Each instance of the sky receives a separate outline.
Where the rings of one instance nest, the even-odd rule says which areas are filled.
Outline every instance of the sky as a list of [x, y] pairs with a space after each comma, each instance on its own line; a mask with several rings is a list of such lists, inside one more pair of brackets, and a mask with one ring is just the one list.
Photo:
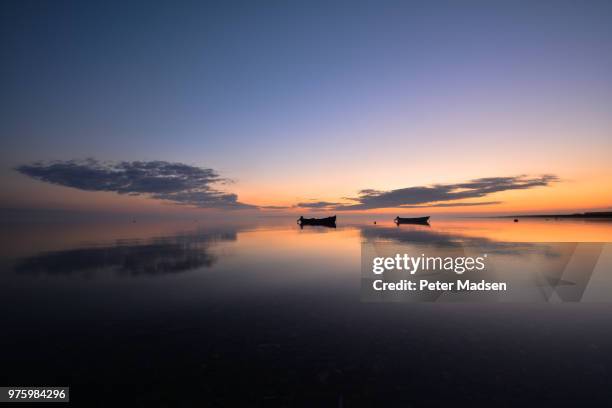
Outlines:
[[612, 74], [612, 2], [521, 1], [221, 2], [120, 2], [8, 1], [1, 4], [1, 95], [0, 208], [64, 209], [161, 212], [237, 210], [264, 212], [345, 211], [498, 213], [597, 210], [612, 209]]

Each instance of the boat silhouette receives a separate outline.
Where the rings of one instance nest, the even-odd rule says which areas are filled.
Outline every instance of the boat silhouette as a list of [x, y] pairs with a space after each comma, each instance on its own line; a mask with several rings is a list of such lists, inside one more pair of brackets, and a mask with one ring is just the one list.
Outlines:
[[429, 225], [429, 216], [423, 217], [408, 218], [404, 218], [397, 216], [394, 220], [394, 221], [398, 226], [401, 224], [412, 224]]
[[305, 218], [301, 215], [297, 222], [302, 228], [304, 225], [321, 226], [331, 227], [336, 228], [336, 216], [329, 217], [323, 218]]

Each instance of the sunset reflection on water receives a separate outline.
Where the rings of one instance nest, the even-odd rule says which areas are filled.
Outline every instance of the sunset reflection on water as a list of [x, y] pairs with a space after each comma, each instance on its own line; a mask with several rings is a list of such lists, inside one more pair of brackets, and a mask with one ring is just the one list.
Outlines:
[[[489, 381], [491, 371], [520, 385], [520, 377], [506, 374], [519, 365], [544, 379], [551, 368], [556, 374], [549, 384], [568, 390], [585, 365], [610, 363], [608, 347], [612, 339], [608, 324], [612, 311], [609, 303], [577, 303], [573, 306], [530, 303], [501, 304], [367, 303], [361, 302], [361, 247], [363, 243], [390, 243], [401, 248], [433, 248], [443, 254], [445, 246], [466, 244], [505, 249], [512, 242], [543, 242], [552, 238], [574, 242], [610, 241], [612, 224], [594, 222], [491, 219], [432, 220], [431, 226], [396, 226], [389, 220], [340, 219], [336, 228], [316, 227], [299, 229], [293, 218], [221, 221], [193, 220], [20, 225], [7, 225], [0, 262], [0, 307], [8, 312], [2, 321], [6, 336], [0, 337], [0, 347], [14, 352], [1, 358], [13, 382], [28, 384], [63, 382], [81, 390], [101, 382], [118, 385], [141, 381], [169, 391], [209, 383], [216, 393], [203, 392], [200, 397], [233, 399], [237, 394], [223, 391], [228, 383], [239, 385], [255, 402], [272, 393], [289, 402], [295, 390], [317, 391], [320, 399], [334, 400], [343, 392], [348, 401], [386, 401], [389, 383], [401, 388], [443, 386], [459, 395], [463, 390], [452, 380], [439, 377], [440, 370], [487, 385], [488, 393], [504, 392], [505, 387]], [[580, 392], [600, 392], [608, 377], [586, 373]], [[602, 280], [594, 280], [599, 295], [605, 296], [612, 287]], [[546, 351], [552, 346], [563, 351], [564, 362]], [[516, 265], [523, 267], [530, 259], [517, 254]], [[45, 347], [37, 347], [40, 333], [45, 333]], [[419, 376], [406, 376], [406, 366]], [[283, 377], [289, 385], [277, 382]]]

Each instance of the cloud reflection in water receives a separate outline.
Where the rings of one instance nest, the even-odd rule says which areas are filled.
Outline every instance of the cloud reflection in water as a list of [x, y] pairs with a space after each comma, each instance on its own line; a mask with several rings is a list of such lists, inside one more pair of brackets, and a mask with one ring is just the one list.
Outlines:
[[198, 233], [157, 238], [145, 241], [118, 241], [109, 246], [96, 246], [41, 253], [21, 260], [14, 269], [19, 274], [76, 275], [92, 276], [97, 273], [106, 272], [130, 276], [155, 276], [185, 272], [203, 267], [207, 268], [212, 266], [218, 261], [218, 255], [211, 253], [211, 245], [220, 241], [236, 241], [236, 231], [220, 233]]

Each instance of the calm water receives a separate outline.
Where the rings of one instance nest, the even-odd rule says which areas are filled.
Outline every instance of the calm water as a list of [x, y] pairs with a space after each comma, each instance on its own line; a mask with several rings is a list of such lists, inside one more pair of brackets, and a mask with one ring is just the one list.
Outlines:
[[[438, 246], [445, 242], [475, 242], [493, 245], [521, 242], [612, 242], [612, 223], [602, 222], [525, 220], [515, 224], [507, 220], [434, 220], [429, 228], [366, 223], [355, 220], [340, 224], [335, 230], [321, 227], [299, 229], [293, 219], [263, 219], [252, 222], [186, 221], [14, 224], [5, 225], [0, 250], [0, 284], [1, 326], [0, 383], [8, 385], [71, 385], [71, 399], [76, 405], [107, 406], [119, 396], [137, 406], [162, 403], [171, 406], [193, 406], [195, 401], [210, 406], [376, 406], [438, 406], [443, 403], [461, 403], [510, 405], [517, 402], [574, 403], [584, 405], [585, 401], [612, 401], [612, 303], [361, 303], [360, 258], [362, 241]], [[609, 259], [611, 251], [604, 249], [601, 259]], [[599, 276], [607, 276], [600, 263]]]

